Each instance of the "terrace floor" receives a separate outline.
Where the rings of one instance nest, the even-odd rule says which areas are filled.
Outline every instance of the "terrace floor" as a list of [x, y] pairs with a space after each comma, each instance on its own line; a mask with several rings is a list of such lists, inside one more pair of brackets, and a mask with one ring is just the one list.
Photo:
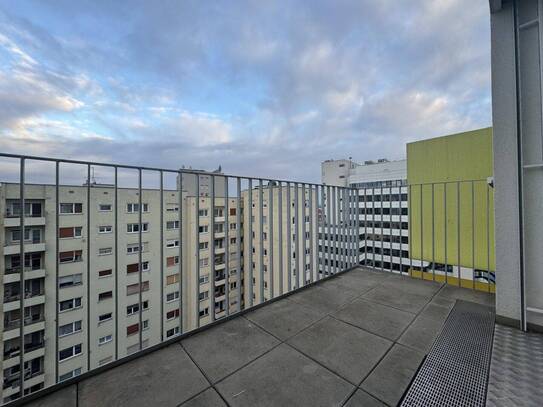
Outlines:
[[121, 406], [287, 406], [395, 406], [401, 398], [457, 299], [494, 306], [494, 295], [388, 273], [359, 268], [320, 283], [312, 287], [196, 334], [175, 344], [141, 357], [32, 402], [31, 406], [76, 406], [80, 407]]

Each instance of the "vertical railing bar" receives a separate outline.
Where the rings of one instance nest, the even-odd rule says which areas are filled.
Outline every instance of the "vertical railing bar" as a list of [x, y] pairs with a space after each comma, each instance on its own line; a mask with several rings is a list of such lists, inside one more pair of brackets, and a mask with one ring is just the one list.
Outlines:
[[[409, 270], [408, 275], [412, 278], [413, 260], [413, 253], [412, 247], [413, 243], [412, 238], [413, 220], [412, 213], [412, 185], [409, 185], [408, 188], [408, 224], [409, 246]], [[401, 229], [401, 223], [400, 226]]]
[[372, 268], [375, 268], [375, 223], [376, 225], [375, 216], [375, 200], [376, 202], [375, 195], [375, 188], [372, 187], [372, 239]]
[[299, 233], [300, 229], [299, 222], [299, 187], [298, 183], [294, 183], [294, 193], [295, 215], [294, 220], [295, 230], [295, 248], [294, 255], [296, 255], [294, 265], [295, 263], [296, 279], [296, 288], [301, 288], [300, 281], [300, 261], [301, 263], [300, 256], [300, 244]]
[[[60, 269], [59, 264], [59, 195], [59, 181], [60, 163], [57, 159], [55, 163], [55, 234], [55, 297], [56, 301], [55, 306], [55, 369], [54, 371], [55, 383], [58, 382], [59, 376], [59, 363], [58, 359], [59, 345], [59, 339], [58, 335], [59, 329], [59, 273]], [[117, 300], [117, 293], [115, 293], [115, 300]], [[24, 261], [23, 263], [23, 269], [24, 267]], [[117, 336], [115, 336], [115, 337], [117, 341]]]
[[[91, 324], [90, 295], [91, 291], [90, 276], [90, 261], [91, 257], [90, 252], [90, 244], [91, 240], [90, 233], [90, 201], [91, 171], [91, 167], [89, 163], [87, 166], [87, 186], [86, 190], [87, 194], [87, 209], [86, 207], [87, 213], [86, 221], [87, 231], [87, 264], [87, 323], [87, 370], [91, 370], [90, 361], [90, 355], [91, 333]], [[117, 314], [115, 317], [117, 318]], [[58, 331], [56, 334], [58, 335]]]
[[210, 174], [209, 179], [210, 180], [209, 187], [210, 202], [209, 209], [209, 217], [210, 221], [209, 230], [210, 241], [209, 243], [210, 259], [209, 264], [210, 262], [209, 284], [210, 286], [209, 291], [209, 295], [210, 311], [211, 321], [215, 321], [216, 317], [215, 312], [215, 211], [215, 176]]
[[[392, 198], [393, 194], [392, 185], [389, 189], [389, 203], [390, 207], [389, 212], [389, 238], [390, 244], [389, 242], [390, 248], [390, 272], [393, 272], [393, 234], [392, 230], [393, 218], [393, 200]], [[399, 207], [398, 208], [399, 220], [401, 226], [401, 202], [398, 202]], [[401, 236], [399, 236], [400, 244], [400, 254], [401, 252]]]
[[115, 252], [115, 273], [114, 277], [115, 291], [115, 351], [115, 360], [119, 359], [118, 358], [119, 348], [119, 275], [119, 257], [118, 253], [119, 247], [118, 215], [118, 168], [116, 165], [114, 168], [114, 199], [115, 203], [114, 210], [114, 230]]
[[225, 315], [228, 317], [230, 314], [230, 262], [229, 243], [230, 235], [229, 212], [229, 176], [224, 176], [225, 200], [224, 208], [225, 220], [224, 224], [225, 232], [225, 240], [224, 244], [225, 250], [225, 296], [226, 308]]
[[[195, 240], [196, 262], [195, 266], [196, 270], [195, 283], [195, 324], [196, 328], [200, 328], [200, 303], [199, 299], [200, 289], [200, 249], [199, 245], [200, 241], [200, 234], [199, 230], [200, 224], [199, 208], [200, 198], [200, 179], [199, 174], [195, 174]], [[178, 294], [181, 296], [181, 293]]]
[[448, 253], [447, 246], [447, 183], [443, 183], [444, 189], [444, 250], [445, 272], [445, 281], [447, 285], [448, 283], [448, 260], [447, 251]]
[[241, 190], [241, 179], [238, 177], [236, 177], [237, 185], [237, 197], [236, 220], [236, 232], [237, 254], [237, 304], [238, 312], [241, 312], [241, 304], [242, 300], [241, 289], [241, 250], [242, 246], [241, 237], [241, 211], [242, 207]]
[[259, 221], [259, 303], [265, 302], [264, 301], [264, 243], [263, 204], [263, 180], [259, 179], [258, 189]]
[[317, 247], [320, 243], [320, 249], [317, 250], [318, 258], [318, 268], [316, 277], [317, 281], [321, 279], [322, 275], [324, 272], [324, 258], [326, 254], [325, 250], [324, 239], [325, 234], [324, 225], [324, 205], [323, 186], [319, 185], [317, 188], [317, 207], [318, 209], [317, 214], [318, 232]]
[[357, 267], [360, 263], [360, 255], [359, 257], [360, 251], [360, 215], [359, 194], [359, 190], [355, 188], [355, 260]]
[[[182, 209], [183, 203], [183, 174], [180, 170], [179, 175], [179, 194], [178, 199], [179, 211], [178, 209], [179, 233], [178, 237], [179, 239], [179, 295], [179, 333], [183, 334], [183, 324], [184, 320], [183, 315], [184, 311], [183, 302], [183, 248], [184, 244], [183, 239], [183, 213]], [[161, 248], [162, 252], [161, 254], [162, 262], [164, 257], [163, 252], [164, 248], [163, 239], [163, 231], [161, 231]], [[163, 204], [163, 198], [161, 201], [162, 208], [161, 209], [161, 215], [164, 211]], [[161, 170], [161, 187], [162, 185], [163, 175]], [[163, 262], [161, 265], [162, 274], [163, 272]], [[162, 275], [162, 287], [164, 284], [163, 279], [163, 273]], [[161, 199], [163, 195], [163, 190], [161, 190]], [[163, 228], [163, 219], [160, 224]], [[162, 319], [164, 319], [164, 315], [162, 313]], [[163, 292], [162, 297], [163, 299]]]
[[301, 258], [303, 266], [301, 270], [303, 274], [301, 283], [300, 283], [299, 287], [305, 286], [307, 281], [306, 265], [307, 261], [306, 251], [307, 247], [306, 230], [306, 216], [307, 210], [306, 201], [307, 203], [306, 196], [306, 186], [302, 182], [301, 196], [302, 194], [302, 233], [301, 231], [302, 239], [302, 254]]
[[[160, 331], [161, 343], [164, 339], [164, 246], [163, 238], [164, 234], [164, 206], [163, 197], [164, 193], [163, 176], [163, 172], [162, 170], [158, 172], [160, 177], [159, 181], [160, 197], [159, 201], [160, 209], [160, 226], [159, 230], [160, 236], [160, 299], [161, 297], [160, 306]], [[181, 173], [179, 173], [179, 184], [181, 181]], [[181, 256], [179, 259], [179, 263], [181, 266]], [[179, 208], [179, 213], [181, 213], [181, 208]], [[182, 308], [180, 308], [180, 315], [182, 311]], [[140, 251], [144, 248], [140, 247]], [[180, 299], [181, 297], [181, 289], [180, 291]], [[182, 224], [179, 224], [180, 229]], [[178, 217], [181, 219], [181, 216]], [[180, 244], [181, 247], [181, 241]]]
[[348, 224], [347, 201], [347, 189], [344, 187], [342, 187], [342, 209], [343, 213], [342, 234], [342, 271], [347, 270], [348, 254]]
[[287, 275], [288, 290], [289, 293], [292, 289], [292, 240], [291, 242], [292, 234], [292, 227], [291, 222], [292, 224], [291, 203], [291, 186], [290, 182], [287, 182], [287, 192], [286, 196], [287, 204], [287, 210], [286, 212], [287, 220], [286, 224], [287, 228], [287, 261], [288, 259], [287, 267], [288, 277]]
[[314, 254], [317, 252], [314, 250], [315, 240], [313, 235], [315, 231], [314, 223], [313, 202], [313, 185], [308, 185], [309, 191], [309, 237], [310, 257], [309, 261], [310, 267], [310, 282], [312, 283], [315, 281], [316, 275], [314, 276], [315, 269], [314, 258]]
[[368, 231], [367, 214], [368, 210], [367, 205], [367, 189], [368, 188], [364, 187], [364, 265], [368, 266], [367, 265], [368, 261], [367, 246], [367, 229]]
[[282, 226], [283, 218], [283, 203], [282, 190], [283, 186], [281, 181], [278, 181], [278, 244], [278, 254], [279, 258], [278, 265], [278, 273], [279, 277], [278, 281], [279, 287], [279, 295], [283, 295], [284, 286], [283, 277], [284, 264], [283, 251], [283, 244], [284, 240], [283, 233], [283, 224]]
[[431, 199], [432, 227], [432, 281], [436, 282], [435, 281], [435, 200], [434, 191], [435, 193], [434, 183], [432, 183], [431, 186]]
[[142, 216], [143, 212], [142, 185], [142, 171], [140, 167], [138, 170], [138, 220], [139, 224], [138, 233], [138, 271], [139, 293], [138, 292], [139, 311], [138, 315], [139, 321], [139, 349], [142, 350], [143, 348], [143, 328], [142, 321], [143, 323], [142, 304], [142, 292], [143, 288], [142, 275], [143, 270], [142, 269], [142, 240], [143, 218]]
[[337, 226], [338, 218], [337, 214], [338, 210], [338, 203], [337, 205], [338, 195], [337, 186], [332, 186], [333, 197], [332, 201], [333, 231], [333, 256], [334, 260], [333, 263], [332, 274], [337, 273], [338, 263], [338, 228]]
[[350, 269], [352, 262], [352, 238], [351, 209], [351, 192], [349, 187], [347, 186], [345, 190], [346, 202], [345, 201], [346, 213], [346, 269]]
[[489, 292], [491, 291], [490, 286], [491, 282], [490, 275], [491, 277], [490, 266], [490, 207], [489, 209], [490, 201], [490, 185], [486, 184], [486, 235], [487, 245], [486, 243], [487, 249], [487, 291]]
[[[24, 297], [25, 287], [24, 283], [25, 255], [24, 241], [25, 231], [25, 158], [20, 158], [20, 181], [19, 190], [20, 198], [20, 209], [19, 218], [20, 226], [19, 230], [20, 232], [19, 245], [20, 257], [19, 296], [20, 321], [19, 332], [19, 344], [20, 348], [19, 359], [19, 374], [20, 378], [19, 385], [19, 398], [24, 397], [24, 332], [25, 318]], [[58, 337], [58, 329], [56, 333]]]
[[337, 233], [338, 259], [338, 269], [336, 272], [340, 271], [344, 269], [343, 260], [343, 252], [344, 248], [343, 235], [343, 226], [344, 218], [343, 220], [344, 213], [343, 202], [344, 204], [343, 195], [343, 187], [337, 187], [337, 218], [338, 216], [337, 223]]
[[460, 214], [461, 216], [460, 204], [461, 200], [460, 199], [460, 187], [461, 185], [459, 181], [457, 181], [457, 251], [458, 273], [458, 286], [461, 287], [461, 257], [460, 248], [461, 250], [460, 243], [461, 245], [460, 238], [460, 232], [461, 228], [460, 223]]
[[420, 263], [421, 279], [425, 280], [424, 279], [424, 271], [423, 267], [424, 257], [424, 240], [423, 235], [424, 231], [423, 218], [424, 213], [423, 210], [423, 185], [425, 184], [421, 184], [420, 187], [420, 247], [421, 245], [420, 252], [421, 256]]
[[269, 295], [269, 300], [274, 298], [274, 242], [273, 236], [274, 220], [273, 213], [274, 205], [273, 207], [274, 192], [273, 187], [274, 181], [269, 180], [268, 183], [268, 244], [268, 277], [269, 281], [268, 285]]
[[383, 236], [383, 214], [384, 210], [383, 201], [383, 187], [381, 182], [380, 193], [380, 205], [381, 209], [380, 222], [380, 233], [381, 253], [381, 271], [384, 271], [384, 257]]
[[332, 221], [331, 214], [332, 216], [331, 207], [331, 199], [332, 191], [330, 186], [327, 186], [326, 199], [326, 209], [327, 213], [326, 222], [326, 243], [327, 264], [326, 271], [324, 277], [332, 274], [332, 238], [331, 229]]
[[253, 307], [253, 249], [254, 245], [252, 216], [253, 212], [252, 207], [253, 196], [252, 179], [248, 178], [248, 235], [249, 233], [248, 239], [250, 243], [249, 250], [249, 261], [247, 267], [244, 267], [244, 270], [249, 269], [249, 281], [248, 285], [249, 291], [248, 295], [249, 299], [249, 307]]
[[471, 199], [472, 197], [471, 208], [472, 214], [471, 218], [472, 222], [472, 237], [471, 241], [472, 245], [472, 289], [475, 290], [475, 190], [474, 181], [471, 181]]

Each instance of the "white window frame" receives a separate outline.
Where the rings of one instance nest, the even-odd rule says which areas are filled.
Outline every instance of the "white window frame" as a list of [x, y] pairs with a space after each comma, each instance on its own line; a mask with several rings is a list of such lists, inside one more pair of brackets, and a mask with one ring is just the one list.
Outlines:
[[103, 225], [98, 227], [98, 233], [101, 234], [109, 234], [113, 232], [113, 227], [110, 225]]
[[[169, 303], [175, 301], [179, 299], [179, 291], [173, 291], [175, 292], [168, 293], [166, 296], [166, 303]], [[173, 298], [172, 299], [168, 299], [169, 296], [173, 296]]]
[[[74, 321], [70, 323], [59, 326], [59, 330], [58, 335], [59, 338], [64, 337], [66, 337], [77, 333], [82, 332], [82, 321], [80, 320], [78, 321]], [[60, 329], [68, 327], [69, 325], [71, 329], [71, 331], [63, 334], [60, 333]], [[79, 328], [76, 327], [79, 326]]]
[[[60, 350], [57, 356], [59, 362], [63, 362], [67, 360], [71, 359], [82, 354], [82, 344], [77, 344], [70, 347]], [[60, 359], [60, 353], [63, 351], [70, 349], [71, 347], [72, 355], [62, 359]], [[74, 353], [76, 352], [76, 347], [79, 347], [79, 351], [78, 353]]]
[[[111, 212], [112, 210], [112, 204], [99, 204], [98, 207], [98, 211], [101, 212]], [[103, 209], [103, 207], [109, 207], [109, 209]]]
[[[81, 203], [73, 203], [67, 202], [69, 203], [60, 202], [59, 205], [58, 211], [59, 215], [73, 215], [82, 214], [83, 212], [83, 204]], [[71, 205], [71, 211], [69, 212], [64, 212], [62, 209], [63, 205]], [[76, 212], [76, 205], [81, 205], [81, 212]]]
[[170, 239], [166, 241], [166, 247], [169, 248], [178, 248], [179, 246], [179, 239]]
[[113, 341], [113, 335], [111, 334], [109, 334], [99, 338], [98, 341], [98, 345], [101, 346]]
[[[127, 232], [128, 234], [139, 233], [139, 223], [128, 223], [127, 226]], [[144, 222], [140, 225], [142, 225], [142, 233], [145, 233], [149, 231], [149, 224], [148, 222]]]
[[99, 248], [98, 252], [98, 256], [104, 256], [113, 254], [113, 248], [111, 247], [108, 247], [104, 248]]

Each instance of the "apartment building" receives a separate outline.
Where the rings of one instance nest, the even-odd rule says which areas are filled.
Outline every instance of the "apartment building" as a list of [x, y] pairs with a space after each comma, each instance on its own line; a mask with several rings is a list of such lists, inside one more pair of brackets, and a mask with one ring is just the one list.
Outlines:
[[[358, 192], [359, 234], [359, 263], [382, 269], [398, 272], [408, 272], [410, 265], [414, 265], [409, 258], [409, 224], [408, 207], [407, 160], [389, 161], [383, 158], [376, 161], [366, 161], [362, 165], [351, 160], [339, 159], [322, 162], [321, 169], [322, 182], [327, 185], [355, 188]], [[416, 266], [421, 260], [414, 260]], [[325, 242], [333, 243], [328, 238]]]

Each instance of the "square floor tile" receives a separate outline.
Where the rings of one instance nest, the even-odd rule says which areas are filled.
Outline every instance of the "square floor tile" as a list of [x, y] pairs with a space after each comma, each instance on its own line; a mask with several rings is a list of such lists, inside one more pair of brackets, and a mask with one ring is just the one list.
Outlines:
[[462, 288], [451, 285], [447, 285], [439, 292], [438, 297], [443, 297], [451, 299], [456, 299], [478, 303], [480, 304], [495, 307], [495, 298], [494, 294], [474, 290], [467, 288]]
[[322, 283], [304, 290], [289, 297], [289, 299], [295, 302], [306, 306], [322, 313], [330, 313], [335, 311], [345, 304], [351, 301], [359, 295], [356, 291], [335, 286], [336, 285], [327, 286], [327, 282]]
[[381, 402], [362, 390], [358, 389], [349, 400], [345, 405], [345, 407], [388, 407], [383, 403]]
[[163, 349], [159, 350], [85, 380], [79, 384], [79, 407], [121, 406], [134, 407], [155, 405], [166, 406], [177, 406], [210, 385], [179, 344], [175, 344]]
[[325, 314], [312, 309], [287, 299], [283, 299], [244, 315], [245, 317], [282, 340], [284, 340], [296, 334], [300, 331], [323, 317]]
[[288, 406], [308, 407], [321, 406], [336, 406], [341, 404], [355, 387], [284, 343], [273, 350], [219, 383], [217, 389], [231, 406], [263, 407]]
[[362, 296], [365, 299], [387, 305], [405, 311], [413, 313], [418, 313], [428, 303], [431, 298], [430, 296], [411, 293], [407, 292], [400, 287], [380, 285]]
[[287, 342], [308, 356], [316, 360], [352, 383], [357, 384], [366, 376], [390, 347], [392, 342], [330, 317], [326, 318], [292, 338]]
[[217, 392], [213, 388], [209, 388], [195, 397], [184, 403], [183, 403], [181, 407], [227, 407], [227, 405], [221, 398]]
[[333, 314], [337, 318], [371, 332], [395, 341], [415, 317], [415, 314], [406, 312], [377, 303], [361, 299], [357, 299]]
[[212, 382], [218, 381], [264, 353], [279, 343], [277, 339], [262, 330], [253, 323], [242, 317], [238, 317], [209, 329], [182, 341], [182, 345]]
[[424, 353], [396, 344], [387, 354], [371, 374], [364, 381], [360, 387], [367, 392], [391, 406], [396, 406], [409, 385], [424, 357]]
[[444, 321], [420, 315], [415, 320], [403, 334], [397, 342], [421, 351], [427, 354], [430, 350], [433, 343], [441, 331], [444, 323]]

